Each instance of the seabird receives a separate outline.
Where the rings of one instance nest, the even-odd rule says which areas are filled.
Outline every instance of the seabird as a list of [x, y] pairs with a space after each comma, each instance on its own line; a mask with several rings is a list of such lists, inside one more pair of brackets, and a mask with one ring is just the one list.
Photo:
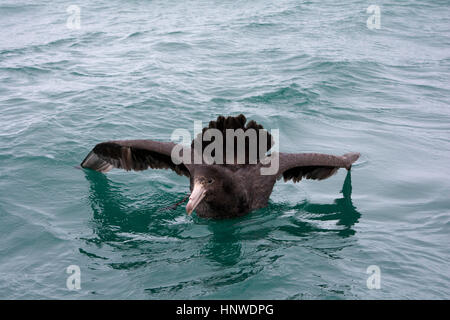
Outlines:
[[[359, 153], [347, 153], [341, 156], [313, 153], [267, 153], [261, 157], [258, 149], [256, 163], [249, 160], [249, 140], [245, 139], [245, 162], [240, 164], [236, 160], [232, 163], [226, 162], [209, 164], [204, 161], [198, 164], [185, 162], [173, 161], [172, 151], [176, 144], [172, 142], [162, 142], [150, 140], [121, 140], [104, 142], [97, 144], [81, 163], [81, 167], [103, 172], [107, 172], [114, 168], [139, 171], [149, 169], [171, 169], [178, 174], [189, 178], [191, 193], [185, 209], [189, 215], [195, 210], [199, 217], [220, 219], [242, 216], [254, 210], [267, 206], [268, 201], [274, 185], [279, 178], [283, 177], [285, 181], [299, 182], [303, 178], [307, 179], [322, 180], [330, 177], [340, 168], [350, 169], [352, 165], [359, 157]], [[263, 127], [254, 121], [248, 121], [243, 114], [235, 117], [231, 116], [227, 117], [219, 116], [216, 121], [211, 121], [193, 141], [187, 151], [193, 156], [195, 148], [195, 140], [200, 141], [202, 153], [214, 140], [205, 142], [202, 138], [207, 129], [216, 129], [224, 133], [224, 142], [223, 157], [226, 158], [226, 129], [241, 129], [245, 133], [248, 129], [262, 130], [266, 132], [268, 151], [273, 145], [273, 138]], [[272, 174], [261, 174], [261, 168], [267, 167], [267, 159], [278, 155], [278, 170]], [[258, 148], [260, 143], [258, 134]]]

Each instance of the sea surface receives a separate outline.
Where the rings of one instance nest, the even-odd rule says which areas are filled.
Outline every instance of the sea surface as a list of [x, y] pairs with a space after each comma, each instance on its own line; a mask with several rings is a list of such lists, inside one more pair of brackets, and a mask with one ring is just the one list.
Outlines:
[[[449, 299], [450, 293], [450, 6], [448, 1], [353, 0], [340, 2], [328, 0], [181, 1], [107, 0], [40, 1], [0, 0], [0, 299]], [[105, 140], [146, 138], [168, 142], [174, 129], [193, 129], [194, 119], [206, 123], [221, 114], [234, 115], [242, 113], [268, 129], [280, 129], [280, 151], [341, 154], [355, 150], [363, 154], [347, 176], [345, 169], [325, 181], [277, 182], [268, 207], [238, 219], [214, 221], [186, 215], [184, 204], [171, 211], [160, 210], [182, 199], [189, 191], [189, 180], [165, 169], [133, 172], [114, 170], [105, 175], [76, 168], [95, 144]], [[80, 289], [69, 279], [68, 266], [80, 269]]]

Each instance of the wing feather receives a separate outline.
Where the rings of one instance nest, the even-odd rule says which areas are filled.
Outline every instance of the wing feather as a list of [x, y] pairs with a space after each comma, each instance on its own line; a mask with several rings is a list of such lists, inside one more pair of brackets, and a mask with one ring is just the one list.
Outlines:
[[102, 172], [107, 172], [114, 168], [123, 169], [127, 171], [133, 170], [140, 171], [150, 168], [155, 169], [171, 169], [180, 175], [190, 176], [187, 166], [183, 164], [175, 164], [171, 158], [171, 152], [175, 144], [170, 142], [161, 142], [149, 140], [120, 140], [118, 141], [110, 141], [97, 144], [81, 163], [81, 167], [91, 169]]
[[359, 158], [360, 154], [358, 153], [349, 153], [339, 156], [315, 153], [292, 154], [284, 153], [280, 153], [280, 162], [279, 177], [283, 176], [284, 181], [292, 180], [294, 182], [300, 182], [303, 178], [308, 179], [321, 180], [329, 178], [337, 172], [339, 168], [345, 168], [349, 170], [354, 162]]

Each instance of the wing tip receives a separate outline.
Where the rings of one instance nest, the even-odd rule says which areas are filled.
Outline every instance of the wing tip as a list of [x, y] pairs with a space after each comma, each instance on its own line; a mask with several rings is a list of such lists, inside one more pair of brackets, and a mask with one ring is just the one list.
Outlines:
[[343, 156], [347, 163], [346, 168], [348, 170], [350, 170], [353, 163], [358, 160], [361, 154], [358, 152], [351, 152], [343, 155]]
[[97, 156], [93, 150], [85, 157], [85, 159], [81, 162], [80, 166], [81, 168], [94, 170], [100, 172], [105, 173], [109, 171], [114, 167], [110, 164], [104, 161]]
[[80, 167], [83, 168], [88, 168], [87, 165], [89, 161], [90, 158], [92, 157], [93, 151], [90, 151], [84, 159], [80, 164]]

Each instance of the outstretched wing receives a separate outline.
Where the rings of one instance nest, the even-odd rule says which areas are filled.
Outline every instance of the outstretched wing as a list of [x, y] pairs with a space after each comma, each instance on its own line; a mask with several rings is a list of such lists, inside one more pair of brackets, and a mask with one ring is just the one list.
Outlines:
[[102, 172], [108, 172], [113, 168], [117, 168], [136, 171], [145, 170], [149, 168], [156, 169], [171, 169], [180, 175], [191, 176], [188, 169], [183, 163], [176, 165], [171, 158], [171, 152], [175, 144], [170, 142], [161, 142], [149, 140], [123, 140], [119, 141], [110, 141], [97, 144], [81, 163], [81, 167], [91, 169]]
[[349, 170], [354, 162], [359, 158], [360, 154], [358, 153], [348, 153], [341, 156], [313, 153], [294, 154], [284, 153], [280, 153], [279, 157], [280, 164], [278, 176], [282, 175], [285, 181], [292, 179], [294, 183], [303, 180], [301, 178], [321, 180], [328, 178], [336, 173], [339, 168], [345, 168]]

